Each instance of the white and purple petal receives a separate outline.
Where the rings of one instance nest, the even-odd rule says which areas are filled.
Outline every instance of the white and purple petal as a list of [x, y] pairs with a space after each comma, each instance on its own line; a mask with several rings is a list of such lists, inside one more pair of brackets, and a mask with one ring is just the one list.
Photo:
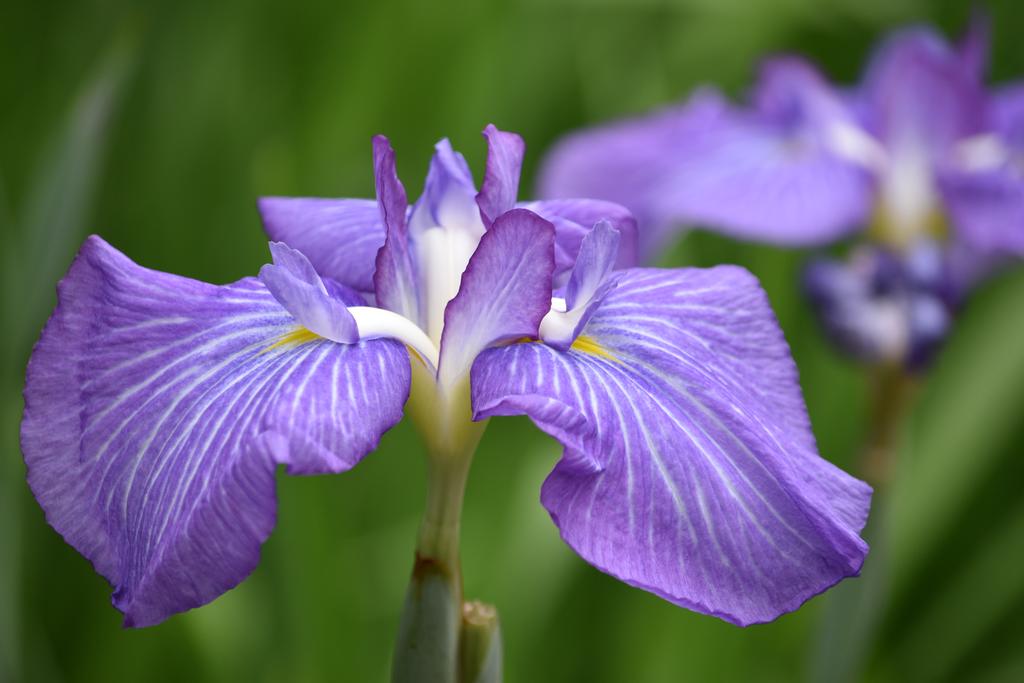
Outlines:
[[409, 362], [404, 346], [389, 339], [340, 345], [304, 331], [258, 279], [248, 278], [227, 286], [216, 286], [142, 268], [98, 238], [88, 238], [59, 288], [59, 303], [34, 350], [28, 368], [21, 439], [30, 485], [50, 524], [115, 586], [114, 602], [130, 627], [152, 625], [177, 612], [204, 604], [237, 584], [251, 572], [275, 520], [274, 471], [279, 463], [295, 474], [338, 472], [349, 469], [375, 447], [381, 435], [400, 419], [409, 384]]
[[372, 294], [374, 290], [373, 280], [376, 254], [385, 241], [385, 231], [380, 209], [375, 200], [265, 197], [259, 200], [258, 207], [266, 232], [272, 241], [283, 242], [305, 254], [320, 274], [330, 278], [363, 294]]
[[522, 343], [485, 351], [472, 368], [472, 394], [475, 417], [524, 413], [565, 445], [565, 453], [544, 485], [542, 499], [567, 542], [588, 562], [628, 583], [649, 590], [677, 604], [742, 624], [769, 621], [859, 570], [868, 548], [859, 535], [867, 516], [871, 489], [818, 457], [792, 359], [762, 290], [748, 272], [731, 266], [707, 270], [626, 270], [570, 350], [560, 351], [542, 343]]
[[552, 275], [554, 264], [554, 228], [550, 223], [525, 209], [514, 209], [501, 214], [482, 238], [463, 275], [458, 293], [446, 306], [440, 349], [439, 380], [443, 386], [451, 386], [467, 371], [478, 354], [490, 345], [523, 337], [536, 337], [540, 323], [550, 306]]

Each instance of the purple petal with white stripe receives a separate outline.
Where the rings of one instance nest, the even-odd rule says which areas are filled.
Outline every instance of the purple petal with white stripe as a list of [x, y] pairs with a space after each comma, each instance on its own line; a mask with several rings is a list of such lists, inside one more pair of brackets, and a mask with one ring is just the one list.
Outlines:
[[501, 214], [513, 208], [517, 197], [522, 162], [525, 150], [523, 139], [517, 134], [498, 130], [493, 124], [488, 124], [483, 133], [488, 143], [488, 153], [484, 180], [476, 199], [483, 221], [488, 227]]
[[272, 241], [283, 242], [305, 254], [319, 273], [364, 294], [372, 294], [375, 256], [385, 240], [385, 232], [377, 202], [373, 200], [264, 197], [257, 202], [265, 230]]
[[150, 626], [177, 612], [207, 603], [245, 578], [257, 564], [260, 545], [270, 533], [276, 516], [275, 465], [284, 463], [292, 474], [341, 472], [354, 466], [400, 418], [409, 385], [409, 360], [401, 343], [382, 340], [343, 345], [301, 333], [294, 320], [256, 278], [220, 287], [142, 268], [97, 237], [88, 238], [59, 288], [59, 303], [34, 350], [28, 368], [21, 439], [30, 485], [50, 524], [115, 586], [113, 604], [124, 613], [126, 626]]
[[728, 266], [705, 270], [626, 270], [569, 352], [559, 351], [541, 343], [520, 343], [483, 352], [472, 368], [472, 394], [475, 418], [524, 413], [565, 446], [565, 453], [545, 483], [541, 497], [568, 544], [597, 568], [676, 603], [741, 625], [769, 621], [859, 570], [868, 548], [858, 534], [866, 520], [871, 489], [818, 457], [787, 344], [755, 279], [743, 269]]
[[410, 249], [408, 230], [406, 218], [408, 205], [405, 190], [397, 175], [394, 152], [386, 137], [378, 135], [373, 140], [374, 169], [377, 198], [381, 218], [386, 228], [386, 240], [376, 255], [374, 281], [377, 305], [397, 313], [417, 323], [421, 322], [419, 294], [416, 286], [417, 278]]
[[519, 338], [536, 336], [540, 322], [549, 309], [552, 286], [554, 228], [548, 222], [526, 210], [514, 209], [501, 215], [483, 236], [463, 275], [458, 293], [446, 306], [440, 352], [439, 376], [443, 384], [452, 385], [457, 378], [468, 371], [473, 360], [482, 350], [497, 342]]
[[351, 343], [358, 341], [359, 337], [355, 321], [347, 309], [345, 302], [329, 294], [323, 281], [310, 262], [302, 253], [282, 243], [270, 243], [274, 263], [262, 266], [259, 278], [281, 306], [285, 308], [301, 326], [319, 336], [336, 342]]

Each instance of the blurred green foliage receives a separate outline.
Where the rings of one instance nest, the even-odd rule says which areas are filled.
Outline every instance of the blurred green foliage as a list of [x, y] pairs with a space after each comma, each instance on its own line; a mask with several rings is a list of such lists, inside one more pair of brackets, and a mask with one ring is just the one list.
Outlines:
[[[478, 133], [488, 121], [523, 134], [529, 144], [524, 194], [545, 146], [574, 127], [640, 111], [676, 99], [704, 82], [741, 93], [761, 55], [775, 51], [805, 52], [839, 80], [853, 81], [872, 45], [886, 29], [911, 21], [929, 21], [954, 35], [964, 27], [971, 3], [880, 0], [521, 0], [517, 2], [240, 2], [85, 0], [74, 2], [13, 1], [0, 4], [0, 227], [3, 237], [3, 381], [0, 406], [0, 681], [384, 681], [423, 497], [423, 464], [416, 434], [404, 423], [357, 470], [339, 477], [279, 478], [280, 520], [254, 576], [212, 604], [145, 631], [122, 631], [105, 582], [47, 526], [27, 489], [17, 444], [21, 380], [31, 341], [54, 303], [53, 285], [86, 232], [97, 232], [144, 265], [219, 283], [254, 273], [268, 256], [253, 203], [258, 195], [372, 196], [369, 136], [380, 131], [391, 136], [409, 192], [419, 189], [433, 141], [448, 135], [480, 173], [485, 149]], [[978, 293], [921, 394], [888, 504], [892, 579], [864, 655], [867, 680], [1024, 680], [1024, 419], [1024, 271], [999, 276]], [[502, 613], [509, 681], [795, 680], [807, 675], [829, 594], [770, 625], [743, 629], [677, 608], [600, 574], [565, 548], [538, 501], [540, 483], [558, 456], [557, 446], [522, 419], [494, 420], [478, 453], [466, 500], [463, 544], [467, 595], [495, 603]], [[829, 351], [796, 293], [801, 254], [694, 233], [662, 259], [670, 265], [744, 264], [763, 280], [795, 352], [821, 452], [845, 468], [854, 470], [865, 427], [865, 377]], [[993, 1], [995, 80], [1024, 75], [1024, 53], [1018, 48], [1024, 5]]]

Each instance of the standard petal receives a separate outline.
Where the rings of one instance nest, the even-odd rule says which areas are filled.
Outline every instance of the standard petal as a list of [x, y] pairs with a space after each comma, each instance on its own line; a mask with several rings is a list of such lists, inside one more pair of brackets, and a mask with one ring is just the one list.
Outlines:
[[961, 55], [939, 35], [929, 28], [919, 27], [897, 32], [884, 42], [872, 59], [860, 89], [868, 129], [888, 146], [893, 154], [920, 154], [933, 161], [941, 161], [956, 141], [981, 132], [984, 125], [986, 96], [975, 65]]
[[410, 229], [414, 240], [423, 230], [442, 225], [449, 229], [482, 230], [480, 210], [476, 202], [477, 191], [469, 168], [463, 156], [454, 150], [447, 139], [442, 139], [436, 146], [428, 171], [423, 193], [412, 209], [410, 220]]
[[463, 275], [458, 293], [446, 306], [440, 353], [439, 377], [442, 384], [450, 386], [469, 369], [474, 358], [487, 347], [500, 341], [536, 336], [540, 322], [549, 309], [552, 287], [554, 227], [530, 211], [514, 209], [501, 215], [482, 238]]
[[521, 168], [525, 147], [523, 139], [517, 134], [498, 130], [493, 124], [488, 124], [483, 133], [488, 143], [488, 152], [485, 175], [480, 191], [476, 196], [476, 201], [485, 224], [489, 226], [499, 215], [513, 208], [517, 197]]
[[59, 288], [59, 303], [34, 350], [28, 367], [21, 437], [30, 486], [52, 525], [115, 586], [114, 603], [130, 626], [152, 625], [177, 612], [204, 604], [240, 582], [254, 567], [275, 519], [274, 471], [278, 463], [297, 474], [345, 471], [357, 463], [400, 418], [409, 387], [409, 359], [400, 343], [382, 340], [342, 346], [303, 332], [258, 280], [249, 278], [227, 286], [215, 286], [141, 268], [97, 237], [86, 242]]
[[564, 353], [540, 343], [522, 343], [485, 351], [472, 368], [472, 392], [475, 417], [524, 413], [565, 445], [565, 454], [543, 486], [542, 499], [567, 542], [588, 561], [604, 571], [683, 606], [742, 624], [769, 621], [859, 570], [868, 548], [858, 535], [866, 520], [871, 489], [818, 457], [789, 351], [761, 289], [747, 271], [728, 266], [708, 270], [626, 271], [571, 349]]
[[373, 200], [264, 197], [257, 202], [266, 233], [272, 241], [283, 242], [305, 254], [319, 273], [363, 294], [372, 294], [376, 254], [385, 241], [385, 232], [377, 202]]
[[414, 260], [411, 255], [406, 217], [407, 211], [407, 198], [404, 188], [397, 175], [394, 152], [386, 137], [378, 135], [373, 140], [375, 181], [380, 215], [386, 230], [386, 238], [375, 259], [374, 287], [378, 305], [401, 315], [415, 322], [421, 322], [419, 294], [417, 290], [417, 275], [414, 268]]

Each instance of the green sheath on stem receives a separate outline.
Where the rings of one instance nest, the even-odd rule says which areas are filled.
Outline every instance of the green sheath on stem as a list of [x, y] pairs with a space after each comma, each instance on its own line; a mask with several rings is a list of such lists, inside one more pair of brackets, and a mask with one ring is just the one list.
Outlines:
[[501, 641], [495, 609], [475, 603], [467, 604], [464, 612], [459, 551], [460, 518], [465, 486], [474, 451], [485, 425], [469, 420], [468, 384], [450, 393], [437, 394], [434, 385], [414, 380], [411, 406], [428, 444], [428, 481], [426, 506], [418, 537], [415, 563], [406, 596], [393, 658], [392, 679], [393, 683], [501, 683]]

